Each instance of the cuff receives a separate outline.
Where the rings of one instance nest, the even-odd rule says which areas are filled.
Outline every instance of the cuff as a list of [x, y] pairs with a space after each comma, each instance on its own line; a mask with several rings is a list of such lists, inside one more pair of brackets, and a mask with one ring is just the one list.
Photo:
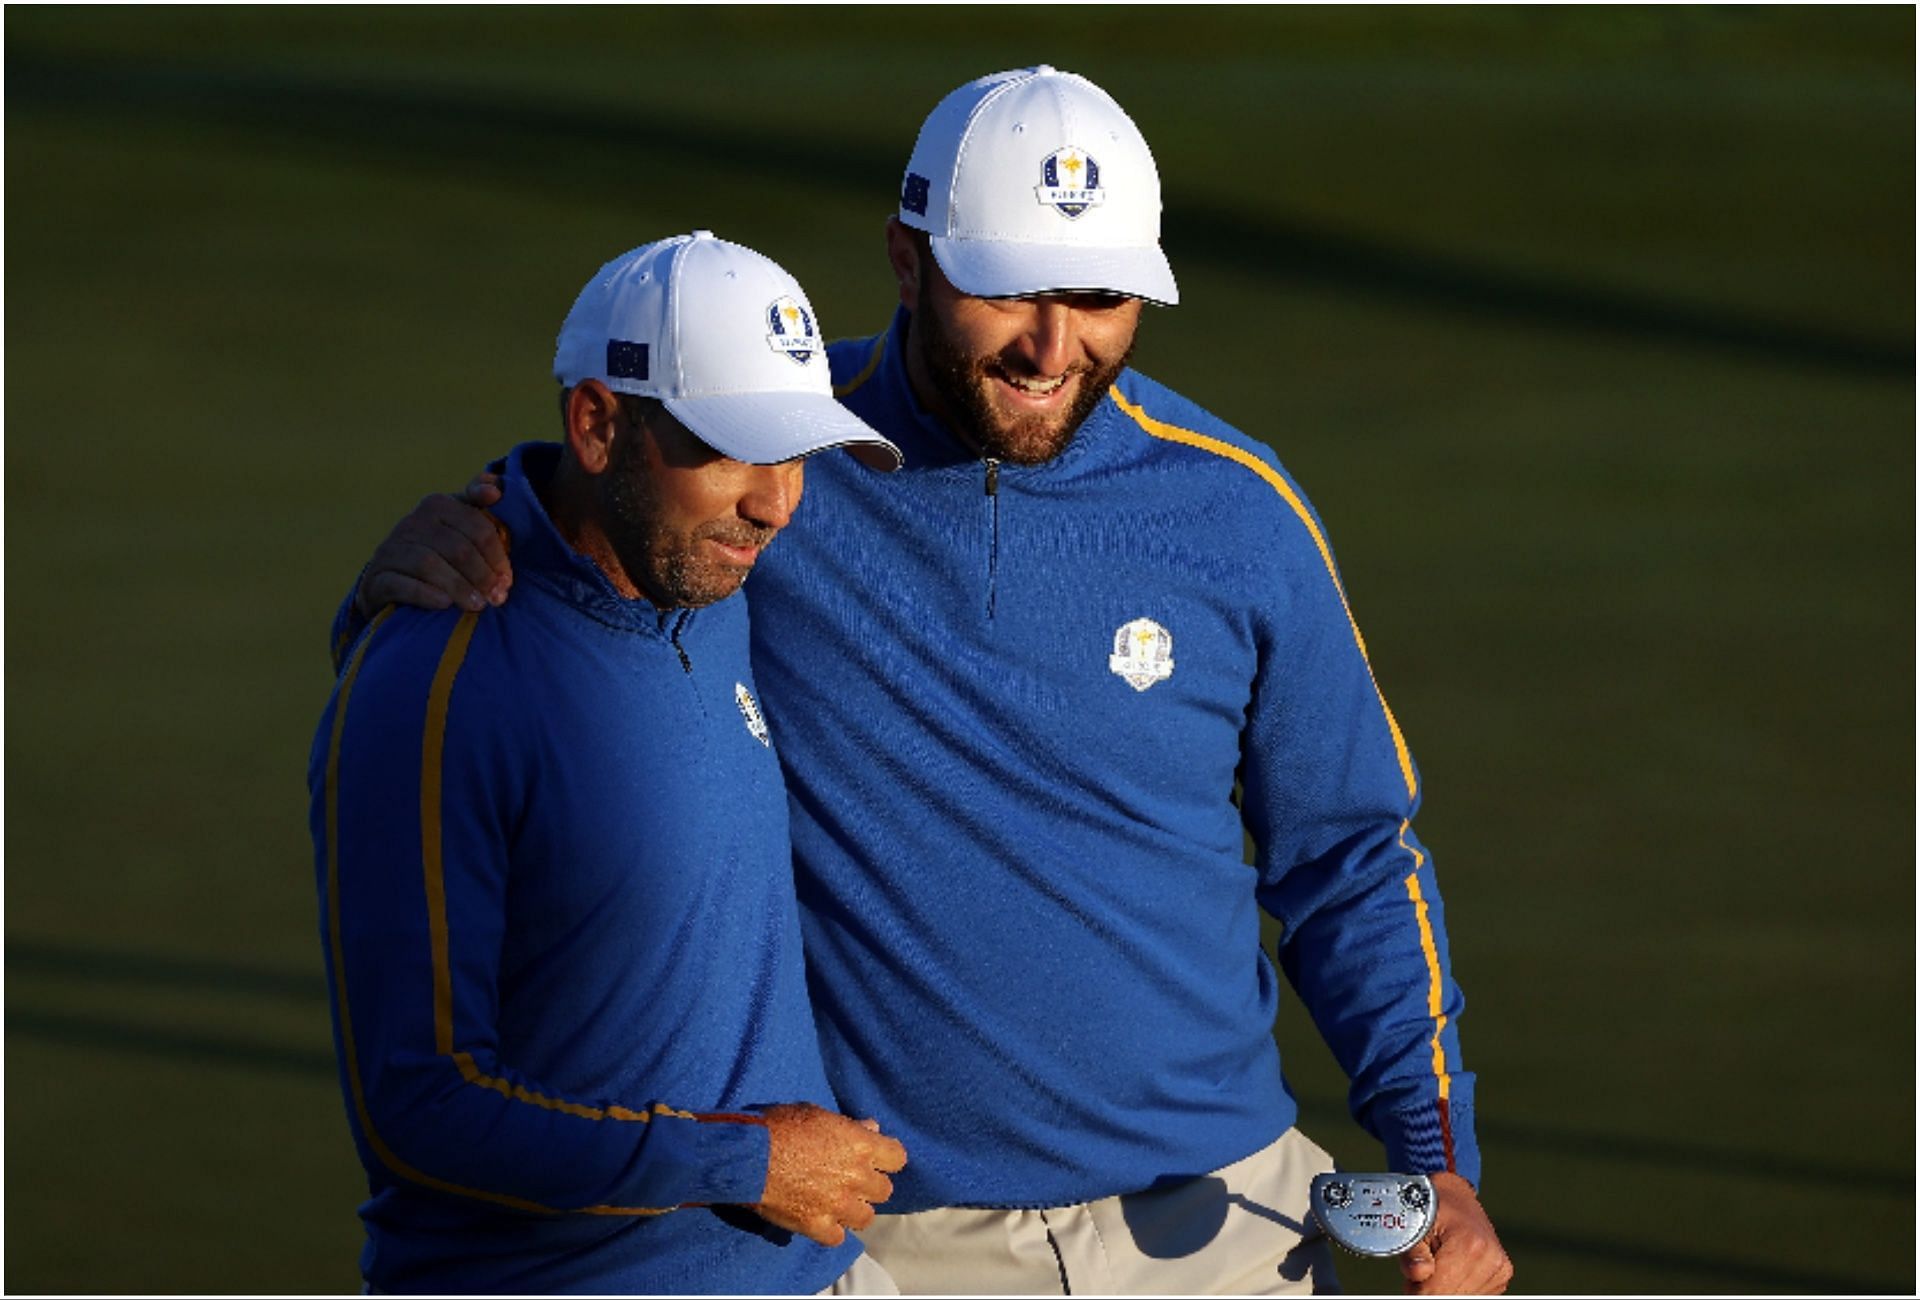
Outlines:
[[1474, 1114], [1471, 1100], [1455, 1097], [1450, 1100], [1435, 1098], [1425, 1103], [1388, 1113], [1380, 1135], [1385, 1146], [1389, 1168], [1397, 1172], [1414, 1173], [1455, 1172], [1479, 1190], [1481, 1178], [1480, 1158], [1474, 1127]]
[[[655, 1113], [647, 1141], [641, 1187], [635, 1188], [634, 1204], [751, 1204], [759, 1202], [765, 1190], [770, 1148], [769, 1134], [764, 1122], [753, 1116], [718, 1116], [683, 1118]], [[650, 1194], [644, 1188], [659, 1189]]]

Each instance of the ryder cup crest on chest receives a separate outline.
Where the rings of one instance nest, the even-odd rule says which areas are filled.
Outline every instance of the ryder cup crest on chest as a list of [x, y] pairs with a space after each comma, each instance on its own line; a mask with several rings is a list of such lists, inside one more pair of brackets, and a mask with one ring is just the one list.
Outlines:
[[1112, 653], [1109, 658], [1109, 670], [1138, 692], [1143, 692], [1172, 675], [1174, 667], [1172, 635], [1166, 628], [1154, 620], [1142, 617], [1123, 624], [1114, 633]]
[[770, 734], [763, 715], [751, 691], [743, 683], [735, 682], [735, 701], [751, 736], [765, 747], [770, 747]]

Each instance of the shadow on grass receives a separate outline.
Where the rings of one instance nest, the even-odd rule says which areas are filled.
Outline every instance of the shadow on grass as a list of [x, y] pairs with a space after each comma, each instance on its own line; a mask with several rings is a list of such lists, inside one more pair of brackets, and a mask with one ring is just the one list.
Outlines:
[[[217, 1068], [332, 1081], [337, 1072], [331, 1048], [301, 1049], [172, 1026], [162, 1027], [123, 1017], [23, 1009], [16, 1004], [37, 982], [198, 990], [213, 994], [312, 1002], [326, 997], [320, 975], [205, 958], [111, 951], [35, 941], [8, 941], [5, 966], [13, 984], [5, 1019], [7, 1038]], [[1657, 1140], [1623, 1140], [1615, 1135], [1480, 1122], [1484, 1142], [1567, 1156], [1569, 1163], [1605, 1161], [1635, 1165], [1651, 1173], [1706, 1172], [1824, 1186], [1853, 1193], [1911, 1196], [1912, 1174], [1791, 1159], [1758, 1150], [1738, 1151]], [[1668, 1279], [1696, 1279], [1701, 1291], [1854, 1294], [1909, 1293], [1910, 1283], [1783, 1269], [1758, 1260], [1652, 1248], [1630, 1241], [1508, 1223], [1501, 1227], [1503, 1241], [1519, 1257], [1550, 1255], [1618, 1267], [1627, 1263]], [[1309, 1102], [1302, 1107], [1309, 1121], [1330, 1122], [1340, 1113], [1335, 1105]]]
[[207, 1032], [192, 1026], [157, 1025], [124, 1015], [101, 1015], [32, 1007], [35, 991], [42, 988], [198, 992], [221, 998], [248, 998], [311, 1005], [327, 1003], [323, 973], [257, 965], [215, 958], [113, 950], [11, 938], [6, 942], [5, 969], [9, 984], [5, 1020], [7, 1040], [20, 1039], [218, 1067], [331, 1079], [335, 1073], [332, 1046], [304, 1049]]
[[1509, 1222], [1499, 1225], [1500, 1240], [1519, 1265], [1524, 1286], [1524, 1262], [1528, 1257], [1547, 1255], [1591, 1261], [1605, 1268], [1610, 1279], [1622, 1265], [1644, 1268], [1651, 1277], [1658, 1277], [1664, 1291], [1683, 1278], [1697, 1282], [1691, 1289], [1701, 1293], [1834, 1295], [1913, 1294], [1912, 1280], [1887, 1279], [1865, 1280], [1852, 1276], [1782, 1268], [1751, 1258], [1728, 1258], [1647, 1246], [1639, 1242], [1591, 1237], [1513, 1225]]
[[87, 948], [10, 938], [5, 945], [5, 967], [8, 978], [46, 978], [90, 984], [133, 984], [145, 988], [204, 991], [271, 998], [322, 1004], [328, 999], [322, 970], [302, 971], [249, 965], [216, 959]]
[[8, 1006], [5, 1018], [6, 1036], [62, 1046], [135, 1055], [192, 1064], [332, 1080], [336, 1075], [332, 1048], [308, 1050], [141, 1023], [129, 1019], [26, 1010]]
[[[742, 127], [649, 109], [643, 114], [525, 99], [482, 88], [418, 88], [377, 82], [286, 78], [234, 69], [169, 66], [10, 49], [5, 63], [9, 140], [48, 115], [211, 125], [271, 140], [276, 150], [295, 149], [480, 180], [514, 191], [546, 191], [588, 173], [610, 203], [630, 202], [665, 178], [682, 188], [708, 174], [718, 193], [738, 196], [740, 162], [750, 158], [755, 182], [836, 193], [893, 194], [912, 123], [901, 121], [899, 150], [835, 140], [813, 133], [773, 140], [763, 126]], [[1208, 264], [1272, 282], [1321, 285], [1335, 292], [1513, 324], [1728, 353], [1753, 361], [1849, 371], [1911, 382], [1916, 364], [1913, 338], [1879, 338], [1626, 292], [1601, 285], [1557, 281], [1356, 236], [1287, 217], [1263, 218], [1174, 196], [1168, 202], [1164, 241], [1175, 265]]]
[[[202, 957], [119, 951], [12, 938], [6, 943], [5, 968], [13, 985], [6, 1016], [7, 1032], [78, 1045], [280, 1069], [294, 1069], [332, 1076], [331, 1051], [304, 1054], [141, 1024], [19, 1009], [20, 995], [40, 979], [75, 985], [135, 986], [317, 1003], [327, 1000], [323, 974]], [[1580, 1161], [1623, 1164], [1667, 1172], [1705, 1173], [1832, 1188], [1858, 1194], [1910, 1197], [1914, 1191], [1913, 1171], [1800, 1158], [1768, 1151], [1583, 1130], [1509, 1123], [1482, 1117], [1475, 1124], [1482, 1143]], [[1347, 1122], [1343, 1106], [1319, 1098], [1301, 1099], [1302, 1120], [1309, 1126]]]

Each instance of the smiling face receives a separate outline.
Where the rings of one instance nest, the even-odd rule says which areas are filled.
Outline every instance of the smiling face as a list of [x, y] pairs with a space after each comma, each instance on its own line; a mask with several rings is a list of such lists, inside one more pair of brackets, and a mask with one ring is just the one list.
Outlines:
[[889, 231], [890, 250], [904, 297], [914, 312], [907, 363], [910, 378], [919, 399], [980, 454], [1018, 464], [1039, 464], [1058, 455], [1128, 363], [1141, 312], [1141, 300], [1097, 293], [1051, 293], [1019, 298], [978, 298], [960, 292], [942, 273], [923, 238], [895, 224]]
[[790, 518], [803, 493], [803, 461], [757, 466], [728, 458], [710, 448], [660, 405], [624, 399], [606, 473], [597, 476], [599, 527], [626, 578], [659, 608], [702, 607], [737, 592], [761, 552]]

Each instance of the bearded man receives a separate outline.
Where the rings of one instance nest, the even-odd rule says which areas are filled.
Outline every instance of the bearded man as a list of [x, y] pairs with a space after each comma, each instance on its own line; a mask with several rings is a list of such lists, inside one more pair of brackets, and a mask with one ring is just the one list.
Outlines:
[[555, 350], [563, 443], [524, 443], [506, 459], [497, 510], [524, 587], [510, 608], [433, 612], [387, 606], [357, 635], [315, 739], [309, 783], [322, 921], [343, 1093], [369, 1183], [363, 1275], [373, 1292], [893, 1293], [846, 1231], [867, 1225], [906, 1155], [877, 1125], [832, 1113], [804, 983], [784, 793], [770, 728], [756, 706], [741, 581], [800, 505], [804, 457], [842, 445], [891, 469], [895, 450], [831, 399], [812, 315], [796, 282], [770, 260], [702, 231], [644, 246], [608, 263], [579, 294]]
[[[1421, 795], [1414, 761], [1373, 675], [1319, 519], [1268, 448], [1127, 366], [1143, 303], [1174, 305], [1178, 288], [1159, 246], [1159, 178], [1144, 138], [1114, 100], [1087, 80], [1043, 66], [972, 81], [938, 105], [920, 132], [885, 239], [901, 305], [884, 334], [830, 347], [837, 398], [902, 449], [906, 467], [885, 479], [837, 457], [812, 480], [819, 507], [754, 574], [754, 667], [782, 732], [809, 977], [829, 1078], [844, 1108], [883, 1116], [915, 1154], [893, 1201], [861, 1237], [905, 1292], [1273, 1293], [1334, 1287], [1328, 1244], [1309, 1216], [1308, 1181], [1332, 1161], [1300, 1133], [1272, 1035], [1279, 981], [1258, 937], [1262, 907], [1282, 924], [1278, 962], [1352, 1079], [1352, 1108], [1397, 1171], [1430, 1173], [1438, 1202], [1433, 1234], [1402, 1258], [1412, 1291], [1502, 1291], [1512, 1269], [1478, 1200], [1472, 1076], [1461, 1066], [1456, 985], [1432, 859], [1411, 828]], [[510, 568], [465, 507], [438, 497], [400, 526], [365, 578], [375, 600], [422, 576], [400, 549], [438, 535], [449, 566], [428, 600], [504, 600]]]

